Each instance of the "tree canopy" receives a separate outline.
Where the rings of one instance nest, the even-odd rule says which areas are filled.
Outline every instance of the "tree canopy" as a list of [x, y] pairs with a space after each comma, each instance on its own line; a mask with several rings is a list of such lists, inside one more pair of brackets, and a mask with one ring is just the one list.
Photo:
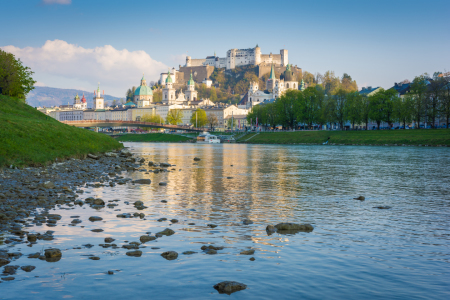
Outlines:
[[192, 114], [190, 122], [196, 127], [201, 128], [199, 127], [203, 127], [208, 123], [208, 119], [206, 113], [203, 109], [197, 108]]
[[34, 72], [28, 67], [23, 66], [22, 62], [18, 59], [11, 53], [6, 52], [0, 49], [0, 94], [18, 98], [24, 100], [27, 94], [34, 88], [34, 84], [36, 83], [31, 76]]

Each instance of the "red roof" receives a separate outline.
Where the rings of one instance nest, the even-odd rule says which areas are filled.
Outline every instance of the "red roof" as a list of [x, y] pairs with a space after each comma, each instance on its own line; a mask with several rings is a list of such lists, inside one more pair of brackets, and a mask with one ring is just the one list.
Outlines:
[[83, 96], [81, 100], [82, 103], [86, 103], [86, 100], [84, 94], [83, 95]]

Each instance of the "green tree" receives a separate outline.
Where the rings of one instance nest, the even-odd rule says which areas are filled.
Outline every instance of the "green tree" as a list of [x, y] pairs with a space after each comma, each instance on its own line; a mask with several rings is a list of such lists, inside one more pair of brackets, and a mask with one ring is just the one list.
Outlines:
[[296, 120], [298, 113], [299, 104], [298, 99], [298, 94], [302, 92], [298, 90], [289, 90], [284, 94], [275, 102], [279, 118], [279, 121], [282, 126], [286, 128], [294, 128], [297, 122]]
[[213, 102], [217, 101], [218, 97], [217, 99], [217, 95], [216, 90], [214, 86], [212, 86], [210, 90], [210, 100]]
[[409, 93], [412, 95], [412, 100], [413, 116], [415, 123], [415, 128], [420, 130], [420, 122], [423, 115], [426, 114], [426, 104], [427, 84], [426, 86], [427, 78], [426, 80], [427, 75], [424, 74], [419, 76], [415, 77], [411, 85]]
[[25, 100], [27, 94], [34, 88], [34, 84], [37, 82], [31, 77], [33, 73], [30, 68], [23, 66], [22, 62], [18, 59], [11, 53], [6, 52], [0, 49], [0, 94], [6, 95], [18, 98], [22, 100]]
[[370, 102], [370, 98], [364, 95], [362, 95], [361, 100], [361, 106], [360, 110], [361, 114], [361, 121], [365, 123], [365, 129], [368, 130], [368, 125], [370, 117], [370, 108], [371, 110]]
[[345, 130], [344, 125], [348, 118], [347, 117], [347, 103], [348, 97], [347, 99], [348, 93], [343, 89], [339, 89], [335, 91], [334, 95], [330, 98], [333, 103], [330, 107], [331, 109], [330, 113], [331, 119], [338, 123], [340, 126], [341, 130]]
[[183, 112], [179, 109], [170, 109], [168, 113], [166, 119], [168, 123], [172, 125], [176, 125], [182, 123]]
[[427, 93], [427, 106], [428, 116], [431, 121], [431, 127], [434, 128], [436, 119], [439, 116], [441, 100], [443, 95], [444, 89], [443, 89], [446, 84], [445, 78], [438, 76], [440, 72], [434, 72], [434, 80], [432, 80], [428, 86]]
[[321, 110], [323, 103], [323, 93], [315, 87], [309, 87], [303, 91], [298, 93], [297, 104], [298, 105], [297, 116], [298, 121], [307, 124], [308, 128], [312, 128], [313, 124], [321, 124], [322, 114]]
[[381, 122], [384, 120], [384, 114], [383, 110], [384, 106], [383, 99], [383, 94], [384, 90], [382, 88], [380, 91], [373, 95], [368, 96], [369, 100], [369, 118], [377, 123], [377, 128], [379, 131]]
[[411, 94], [407, 94], [403, 98], [399, 97], [395, 98], [393, 105], [394, 111], [393, 116], [394, 120], [399, 121], [397, 122], [403, 123], [404, 129], [406, 129], [406, 123], [408, 123], [412, 121], [413, 113], [413, 98]]
[[363, 116], [362, 112], [363, 106], [362, 99], [362, 95], [356, 91], [354, 92], [350, 92], [347, 96], [346, 110], [346, 114], [348, 118], [352, 125], [352, 129], [355, 129], [355, 124], [357, 124], [363, 121], [362, 116]]
[[208, 123], [208, 121], [206, 113], [203, 109], [197, 108], [193, 113], [190, 121], [194, 126], [198, 128], [203, 127]]
[[154, 90], [153, 93], [153, 102], [155, 103], [162, 102], [162, 90]]
[[442, 94], [440, 108], [440, 113], [445, 117], [446, 123], [447, 128], [449, 128], [450, 113], [450, 81], [448, 77], [444, 78], [445, 82], [444, 86], [442, 88]]
[[145, 122], [156, 123], [163, 123], [164, 120], [162, 119], [160, 115], [156, 114], [151, 115], [149, 114], [145, 114], [141, 117], [141, 121]]
[[127, 90], [126, 95], [126, 102], [134, 102], [134, 94], [136, 90], [136, 88], [134, 85], [132, 88]]

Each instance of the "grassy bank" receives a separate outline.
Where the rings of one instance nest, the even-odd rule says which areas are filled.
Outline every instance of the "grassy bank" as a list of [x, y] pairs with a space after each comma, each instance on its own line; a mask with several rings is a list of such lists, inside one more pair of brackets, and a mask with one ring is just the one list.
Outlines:
[[113, 139], [105, 135], [63, 124], [48, 116], [38, 111], [34, 108], [14, 98], [0, 95], [0, 167], [8, 166], [12, 164], [17, 166], [32, 165], [41, 165], [55, 160], [55, 158], [81, 157], [89, 153], [94, 153], [103, 152], [123, 147], [120, 143]]
[[116, 138], [117, 141], [124, 142], [185, 142], [189, 140], [193, 139], [197, 136], [194, 136], [191, 138], [183, 136], [173, 134], [155, 133], [150, 133], [148, 134], [130, 134], [122, 135]]
[[[387, 144], [408, 145], [450, 145], [450, 129], [425, 129], [420, 130], [390, 130], [350, 131], [308, 131], [286, 132], [260, 133], [251, 138], [247, 143], [266, 144], [298, 144], [302, 143], [315, 144], [320, 144], [324, 142], [330, 137], [329, 143], [350, 145], [354, 144], [359, 145], [383, 145]], [[239, 138], [241, 142], [251, 137], [252, 133]]]

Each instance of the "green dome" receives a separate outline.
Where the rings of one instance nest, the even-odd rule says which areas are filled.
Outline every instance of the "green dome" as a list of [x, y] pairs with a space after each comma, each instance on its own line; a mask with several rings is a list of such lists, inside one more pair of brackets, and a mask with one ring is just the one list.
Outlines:
[[134, 95], [137, 96], [153, 95], [152, 89], [150, 87], [146, 86], [139, 86], [135, 91]]

